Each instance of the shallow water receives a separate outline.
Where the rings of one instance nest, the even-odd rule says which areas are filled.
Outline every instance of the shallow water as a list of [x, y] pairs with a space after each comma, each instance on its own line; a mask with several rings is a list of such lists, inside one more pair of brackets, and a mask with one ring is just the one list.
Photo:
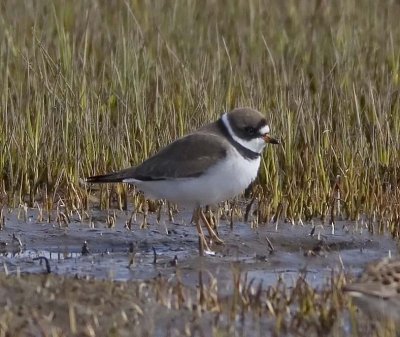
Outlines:
[[[198, 257], [198, 240], [195, 227], [187, 224], [191, 217], [189, 212], [181, 212], [179, 223], [171, 223], [167, 221], [158, 224], [154, 216], [149, 217], [150, 226], [145, 229], [139, 229], [140, 218], [130, 231], [123, 227], [131, 215], [125, 212], [116, 212], [117, 221], [114, 228], [106, 228], [106, 212], [93, 210], [91, 219], [95, 219], [95, 228], [87, 222], [80, 222], [77, 217], [72, 217], [68, 226], [62, 228], [56, 223], [46, 223], [35, 221], [38, 215], [35, 209], [28, 210], [27, 222], [18, 219], [18, 209], [6, 211], [6, 226], [0, 233], [0, 261], [7, 273], [46, 273], [45, 263], [33, 259], [42, 256], [49, 260], [52, 273], [63, 275], [120, 280], [147, 280], [159, 275], [168, 276], [173, 275], [178, 271], [184, 283], [195, 286], [198, 282], [198, 270], [207, 270], [226, 287], [219, 287], [228, 293], [231, 288], [232, 272], [233, 266], [246, 273], [248, 278], [267, 285], [274, 285], [279, 276], [290, 284], [296, 280], [299, 274], [305, 274], [309, 283], [315, 286], [323, 285], [333, 272], [343, 269], [351, 273], [358, 273], [369, 262], [388, 255], [397, 255], [396, 243], [388, 235], [373, 235], [355, 223], [341, 221], [336, 223], [334, 235], [331, 226], [319, 226], [311, 237], [312, 224], [296, 225], [282, 223], [276, 228], [274, 224], [261, 225], [253, 230], [249, 224], [236, 221], [231, 231], [229, 225], [221, 221], [219, 229], [220, 236], [225, 240], [225, 245], [213, 246], [216, 256]], [[274, 247], [274, 252], [270, 253], [266, 238], [267, 236]], [[87, 255], [81, 254], [85, 240], [89, 251]], [[153, 246], [157, 255], [155, 264]], [[173, 262], [176, 255], [177, 260], [176, 267]]]

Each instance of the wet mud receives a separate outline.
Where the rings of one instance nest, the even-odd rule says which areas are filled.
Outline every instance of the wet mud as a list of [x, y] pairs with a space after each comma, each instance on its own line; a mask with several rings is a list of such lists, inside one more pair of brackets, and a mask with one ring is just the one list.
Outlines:
[[190, 285], [197, 285], [198, 270], [208, 270], [221, 282], [226, 282], [225, 290], [229, 291], [233, 266], [246, 273], [248, 277], [262, 281], [264, 285], [275, 284], [278, 276], [291, 283], [300, 274], [306, 275], [307, 281], [316, 286], [323, 284], [334, 269], [356, 274], [369, 262], [388, 255], [397, 256], [397, 244], [387, 235], [372, 235], [362, 223], [336, 221], [334, 231], [331, 225], [324, 225], [315, 221], [313, 224], [294, 224], [282, 222], [260, 225], [256, 228], [251, 228], [250, 224], [235, 220], [232, 229], [229, 223], [221, 220], [218, 229], [220, 236], [225, 241], [223, 245], [212, 245], [215, 255], [202, 257], [198, 256], [198, 236], [194, 225], [190, 224], [191, 214], [186, 211], [180, 212], [174, 222], [169, 222], [166, 215], [158, 224], [155, 215], [148, 218], [149, 227], [140, 230], [140, 214], [129, 230], [125, 228], [131, 214], [127, 212], [115, 211], [116, 221], [112, 229], [107, 227], [107, 212], [93, 209], [90, 220], [82, 221], [77, 217], [71, 216], [68, 225], [51, 222], [37, 222], [37, 210], [30, 209], [23, 220], [19, 209], [5, 211], [5, 225], [0, 234], [0, 261], [5, 273], [46, 273], [46, 259], [52, 274], [115, 280], [148, 280], [160, 275], [166, 276], [174, 274], [178, 270], [184, 282]]
[[[0, 305], [4, 310], [0, 312], [0, 333], [5, 336], [95, 336], [286, 336], [321, 336], [316, 320], [325, 306], [323, 295], [313, 295], [314, 289], [336, 293], [327, 285], [333, 276], [343, 273], [350, 275], [358, 274], [368, 262], [390, 255], [397, 256], [397, 244], [387, 235], [371, 234], [363, 223], [337, 221], [334, 227], [318, 223], [296, 224], [280, 221], [252, 228], [250, 224], [235, 219], [232, 228], [228, 221], [221, 220], [218, 229], [220, 237], [225, 241], [223, 245], [212, 245], [215, 255], [200, 257], [198, 253], [198, 236], [194, 225], [190, 224], [191, 214], [187, 211], [180, 212], [172, 223], [165, 214], [158, 224], [155, 214], [149, 215], [147, 228], [141, 229], [142, 218], [139, 214], [129, 230], [126, 225], [131, 218], [131, 212], [113, 211], [113, 227], [109, 228], [110, 212], [92, 209], [87, 220], [82, 221], [78, 214], [68, 216], [68, 221], [37, 221], [40, 217], [37, 209], [3, 209], [4, 222], [0, 235]], [[304, 322], [302, 332], [291, 323], [286, 323], [286, 330], [277, 332], [277, 317], [285, 317], [289, 309], [284, 307], [273, 315], [254, 314], [257, 310], [274, 311], [281, 305], [280, 299], [290, 288], [299, 303], [308, 296], [314, 297], [317, 312], [311, 323]], [[348, 312], [339, 319], [334, 317], [335, 336], [353, 335]], [[265, 306], [253, 289], [275, 289], [277, 295], [265, 301], [273, 307]], [[247, 296], [255, 296], [252, 310], [246, 305]], [[245, 297], [235, 304], [239, 289], [243, 289]], [[244, 288], [239, 285], [237, 275], [241, 277]], [[295, 315], [286, 318], [296, 320]], [[56, 220], [56, 213], [50, 216]]]

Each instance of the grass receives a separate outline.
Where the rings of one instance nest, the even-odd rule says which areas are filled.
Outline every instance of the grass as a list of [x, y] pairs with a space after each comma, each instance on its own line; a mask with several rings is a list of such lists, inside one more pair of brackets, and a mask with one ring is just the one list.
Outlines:
[[[199, 288], [195, 290], [180, 281], [179, 274], [171, 280], [162, 277], [146, 282], [119, 282], [64, 278], [50, 275], [35, 275], [15, 277], [0, 275], [2, 313], [0, 313], [0, 336], [25, 336], [33, 333], [44, 336], [129, 336], [189, 336], [188, 331], [201, 336], [243, 336], [252, 331], [254, 336], [263, 335], [262, 331], [267, 327], [276, 336], [295, 334], [299, 336], [303, 335], [319, 336], [333, 329], [336, 315], [347, 306], [339, 288], [345, 279], [334, 276], [325, 290], [313, 290], [301, 276], [289, 289], [284, 282], [278, 281], [277, 286], [264, 289], [261, 285], [249, 280], [239, 270], [233, 270], [233, 296], [222, 296], [218, 290], [219, 282], [207, 273], [199, 274]], [[248, 326], [242, 332], [240, 326]]]
[[83, 207], [89, 194], [79, 181], [83, 177], [138, 164], [167, 143], [204, 123], [215, 119], [222, 112], [237, 106], [251, 106], [264, 112], [270, 122], [273, 134], [282, 139], [282, 147], [266, 149], [258, 183], [260, 204], [274, 214], [281, 207], [291, 219], [328, 218], [333, 206], [332, 190], [336, 177], [340, 175], [340, 217], [355, 219], [376, 217], [382, 226], [398, 237], [400, 217], [399, 165], [400, 157], [400, 102], [399, 87], [400, 53], [400, 29], [397, 23], [400, 7], [397, 2], [386, 2], [383, 6], [372, 0], [327, 2], [318, 0], [281, 2], [241, 1], [156, 1], [70, 2], [45, 0], [41, 1], [2, 1], [0, 19], [0, 71], [3, 79], [0, 84], [1, 105], [0, 126], [0, 187], [3, 204], [14, 205], [44, 200], [50, 208], [61, 197], [76, 207]]
[[341, 288], [345, 282], [343, 275], [333, 275], [321, 289], [315, 289], [308, 284], [302, 275], [290, 286], [279, 278], [275, 286], [264, 287], [250, 279], [238, 269], [232, 268], [232, 295], [221, 295], [219, 282], [211, 273], [199, 272], [198, 289], [186, 285], [180, 280], [179, 269], [174, 277], [168, 279], [161, 276], [147, 282], [118, 282], [67, 278], [51, 275], [30, 275], [10, 276], [0, 275], [0, 303], [3, 309], [0, 314], [0, 336], [29, 336], [33, 334], [43, 336], [195, 336], [319, 336], [349, 336], [349, 323], [353, 324], [351, 336], [376, 336], [395, 337], [395, 331], [390, 329], [379, 332], [370, 326], [368, 318], [357, 313], [343, 295]]
[[[340, 218], [366, 222], [369, 228], [398, 237], [400, 232], [400, 27], [398, 23], [400, 5], [397, 1], [354, 0], [222, 1], [164, 0], [122, 1], [2, 0], [0, 7], [0, 205], [37, 207], [43, 219], [56, 208], [58, 224], [68, 221], [68, 212], [59, 212], [60, 204], [69, 210], [88, 209], [93, 193], [80, 181], [84, 177], [138, 164], [161, 147], [201, 125], [217, 118], [221, 112], [240, 106], [251, 106], [265, 113], [274, 135], [282, 140], [281, 147], [267, 147], [253, 194], [261, 223], [279, 217], [296, 221], [320, 217], [328, 222]], [[26, 294], [21, 300], [37, 298], [25, 308], [13, 305], [17, 297], [0, 296], [4, 310], [0, 315], [0, 336], [15, 335], [16, 329], [35, 328], [38, 334], [57, 336], [80, 333], [95, 336], [108, 331], [110, 335], [141, 334], [139, 320], [154, 328], [158, 325], [151, 313], [160, 314], [173, 307], [178, 321], [185, 312], [178, 335], [211, 326], [215, 336], [232, 335], [233, 323], [253, 317], [257, 324], [271, 324], [276, 336], [299, 331], [303, 335], [319, 335], [331, 329], [338, 312], [349, 305], [339, 290], [344, 280], [339, 277], [326, 289], [316, 290], [300, 279], [290, 290], [282, 283], [259, 291], [234, 273], [235, 286], [233, 296], [222, 300], [217, 293], [218, 281], [211, 278], [196, 290], [160, 279], [146, 284], [94, 283], [30, 275], [18, 281], [0, 274], [1, 290], [16, 287], [14, 294]], [[120, 204], [127, 203], [127, 187], [112, 187]], [[108, 208], [109, 187], [103, 187], [99, 196], [103, 207]], [[89, 290], [106, 293], [101, 299], [86, 296]], [[354, 335], [364, 335], [362, 322], [355, 325]], [[42, 302], [53, 306], [53, 312], [43, 312]], [[128, 201], [143, 205], [141, 197], [136, 195]], [[83, 302], [94, 307], [93, 312], [79, 305]], [[1, 207], [0, 228], [4, 227], [4, 215]], [[83, 288], [83, 298], [72, 295]], [[199, 320], [211, 316], [211, 325]], [[112, 317], [112, 322], [102, 321], [102, 317]], [[146, 305], [150, 305], [150, 315], [145, 314]], [[218, 331], [215, 322], [225, 325]], [[32, 291], [31, 296], [20, 290]]]

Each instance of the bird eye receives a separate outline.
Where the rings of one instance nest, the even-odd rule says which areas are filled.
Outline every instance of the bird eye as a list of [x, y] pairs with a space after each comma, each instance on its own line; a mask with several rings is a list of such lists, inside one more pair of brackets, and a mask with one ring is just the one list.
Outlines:
[[246, 133], [252, 136], [253, 135], [255, 135], [257, 131], [255, 128], [251, 127], [246, 127], [245, 130]]

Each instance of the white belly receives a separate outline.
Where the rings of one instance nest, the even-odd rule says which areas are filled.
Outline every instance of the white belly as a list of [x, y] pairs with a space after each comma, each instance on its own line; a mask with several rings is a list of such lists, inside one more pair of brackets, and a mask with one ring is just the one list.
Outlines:
[[204, 174], [199, 177], [169, 180], [151, 181], [140, 181], [132, 179], [126, 180], [124, 182], [135, 184], [141, 190], [149, 197], [157, 199], [165, 199], [180, 204], [193, 206], [213, 204], [229, 199], [239, 194], [256, 178], [260, 162], [260, 158], [253, 160], [248, 160], [244, 158], [234, 149], [222, 162], [212, 167]]

